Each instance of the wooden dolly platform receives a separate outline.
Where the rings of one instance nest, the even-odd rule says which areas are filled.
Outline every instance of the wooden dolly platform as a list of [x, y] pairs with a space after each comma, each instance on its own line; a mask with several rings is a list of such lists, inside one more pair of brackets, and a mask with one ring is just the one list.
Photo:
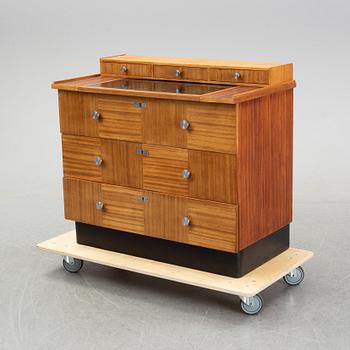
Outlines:
[[38, 248], [62, 255], [64, 256], [63, 263], [64, 268], [70, 272], [77, 272], [81, 269], [84, 260], [121, 269], [183, 283], [239, 296], [241, 300], [241, 307], [244, 312], [251, 315], [259, 312], [262, 307], [262, 300], [258, 293], [267, 288], [282, 277], [288, 285], [297, 285], [304, 279], [304, 272], [301, 265], [313, 256], [313, 252], [294, 248], [290, 248], [244, 276], [240, 278], [234, 278], [156, 261], [87, 246], [76, 244], [75, 231], [70, 231], [38, 244]]

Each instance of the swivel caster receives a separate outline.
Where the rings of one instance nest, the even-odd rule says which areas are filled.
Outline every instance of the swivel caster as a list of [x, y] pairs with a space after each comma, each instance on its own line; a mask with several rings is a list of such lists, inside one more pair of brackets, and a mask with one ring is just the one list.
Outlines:
[[299, 284], [303, 281], [305, 273], [304, 272], [303, 268], [300, 266], [283, 277], [283, 279], [287, 284], [291, 286], [295, 286]]
[[252, 297], [241, 297], [240, 306], [243, 312], [249, 315], [254, 315], [258, 313], [259, 313], [263, 306], [263, 302], [262, 298], [258, 295], [256, 295]]
[[69, 256], [65, 256], [63, 259], [63, 266], [65, 270], [71, 273], [75, 273], [79, 271], [83, 266], [83, 260], [77, 259]]

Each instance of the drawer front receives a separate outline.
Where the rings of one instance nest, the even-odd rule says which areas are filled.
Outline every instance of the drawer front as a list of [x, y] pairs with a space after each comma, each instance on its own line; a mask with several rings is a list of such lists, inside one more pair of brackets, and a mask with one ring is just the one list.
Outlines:
[[199, 246], [231, 252], [237, 251], [237, 207], [233, 205], [185, 198], [185, 197], [174, 196], [116, 186], [69, 178], [64, 178], [64, 193], [65, 215], [66, 219], [104, 227], [127, 231]]
[[102, 167], [97, 165], [96, 163], [101, 155], [101, 140], [97, 138], [86, 137], [66, 135], [62, 135], [62, 148], [63, 166], [64, 176], [100, 182], [102, 181]]
[[209, 68], [209, 81], [221, 82], [244, 83], [265, 84], [269, 84], [269, 70], [256, 70], [234, 69]]
[[141, 99], [117, 96], [113, 96], [94, 94], [71, 92], [60, 91], [59, 96], [60, 122], [61, 131], [63, 134], [80, 135], [130, 141], [139, 142], [143, 142], [143, 124], [144, 112], [147, 106], [146, 99]]
[[163, 100], [150, 99], [144, 114], [144, 142], [148, 143], [173, 146], [178, 147], [186, 147], [187, 143], [187, 134], [180, 127], [181, 120], [185, 118], [185, 106], [184, 102]]
[[193, 200], [181, 197], [159, 194], [150, 192], [147, 193], [148, 201], [145, 205], [145, 233], [150, 236], [199, 246], [231, 252], [237, 251], [237, 219], [236, 206], [206, 201]]
[[143, 193], [142, 191], [133, 189], [81, 180], [68, 178], [64, 178], [64, 193], [65, 215], [66, 219], [116, 229], [128, 231], [136, 233], [144, 233], [144, 203], [138, 199]]
[[102, 187], [102, 200], [104, 205], [102, 211], [103, 211], [102, 218], [102, 226], [137, 233], [144, 233], [144, 203], [138, 199], [143, 195], [143, 191], [111, 185], [103, 184]]
[[98, 124], [92, 117], [92, 113], [95, 109], [95, 95], [91, 94], [67, 91], [59, 91], [59, 107], [60, 127], [61, 133], [75, 135], [98, 136]]
[[189, 182], [189, 196], [195, 198], [205, 199], [227, 203], [237, 203], [236, 155], [224, 154], [213, 152], [194, 151], [190, 149], [189, 154], [189, 169], [191, 173], [191, 178]]
[[102, 178], [103, 182], [129, 187], [142, 188], [142, 158], [136, 153], [142, 148], [141, 144], [130, 142], [101, 139], [101, 154], [103, 162], [102, 163]]
[[154, 77], [162, 79], [181, 80], [187, 80], [208, 81], [208, 69], [206, 68], [184, 67], [178, 66], [156, 65], [154, 67]]
[[139, 142], [143, 141], [143, 114], [147, 104], [146, 100], [142, 99], [128, 98], [116, 96], [104, 96], [96, 97], [96, 109], [99, 114], [99, 118], [97, 119], [98, 127], [98, 133], [99, 137]]
[[235, 155], [216, 153], [218, 152], [206, 152], [163, 146], [150, 145], [144, 144], [142, 149], [147, 153], [143, 158], [143, 188], [157, 192], [188, 196], [194, 198], [210, 200], [228, 203], [237, 203], [236, 168], [236, 159]]
[[100, 182], [104, 182], [124, 186], [142, 188], [142, 159], [136, 152], [142, 148], [141, 144], [128, 142], [86, 137], [66, 135], [62, 135], [63, 162], [64, 176]]
[[144, 138], [147, 143], [166, 145], [186, 148], [236, 154], [236, 111], [234, 106], [199, 103], [188, 103], [156, 100], [151, 99], [145, 110], [144, 119]]
[[104, 62], [101, 66], [101, 73], [104, 74], [109, 74], [121, 76], [134, 77], [142, 77], [147, 78], [152, 77], [152, 65], [144, 64], [121, 63], [108, 63]]
[[147, 155], [143, 157], [143, 183], [144, 189], [147, 189], [159, 192], [176, 194], [188, 196], [189, 180], [183, 176], [184, 170], [188, 168], [188, 154], [187, 150], [163, 146], [149, 145], [143, 145], [143, 149], [147, 152]]
[[64, 194], [64, 202], [65, 218], [71, 220], [96, 225], [102, 225], [102, 211], [97, 209], [96, 208], [96, 203], [102, 199], [101, 187], [100, 183], [86, 181], [68, 178], [64, 178], [63, 182]]
[[236, 122], [235, 107], [231, 106], [206, 104], [188, 104], [186, 108], [185, 119], [189, 124], [188, 128], [184, 130], [179, 130], [185, 132], [187, 136], [187, 147], [190, 149], [221, 152], [226, 153], [236, 153]]

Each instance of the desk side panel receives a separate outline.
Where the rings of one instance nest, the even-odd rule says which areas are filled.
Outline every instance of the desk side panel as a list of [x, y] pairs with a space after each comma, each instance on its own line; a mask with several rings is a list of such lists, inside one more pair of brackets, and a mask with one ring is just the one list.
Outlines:
[[237, 105], [238, 136], [238, 152], [237, 156], [238, 176], [239, 229], [239, 251], [288, 224], [292, 221], [292, 159], [293, 137], [293, 89], [285, 91], [242, 103]]

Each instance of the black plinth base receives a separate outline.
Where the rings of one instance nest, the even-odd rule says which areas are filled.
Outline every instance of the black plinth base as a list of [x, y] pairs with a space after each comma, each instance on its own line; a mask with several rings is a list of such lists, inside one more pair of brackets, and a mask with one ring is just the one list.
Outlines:
[[242, 276], [289, 248], [289, 225], [286, 226], [253, 244], [237, 253], [231, 253], [160, 239], [145, 236], [76, 222], [76, 227], [77, 243], [145, 258], [205, 271], [237, 278]]

